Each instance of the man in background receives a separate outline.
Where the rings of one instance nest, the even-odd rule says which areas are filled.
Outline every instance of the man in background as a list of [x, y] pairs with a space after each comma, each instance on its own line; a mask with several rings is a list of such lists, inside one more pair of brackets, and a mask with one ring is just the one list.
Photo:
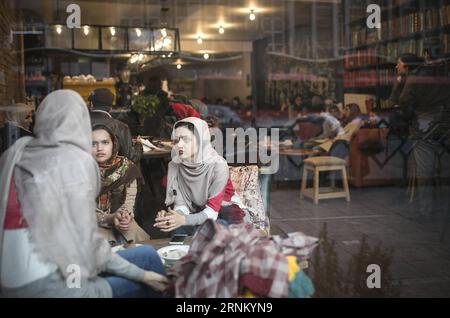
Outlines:
[[110, 114], [114, 97], [114, 96], [107, 88], [99, 88], [92, 92], [88, 99], [90, 108], [91, 109], [90, 116], [92, 125], [102, 124], [110, 128], [118, 140], [119, 146], [119, 154], [126, 157], [135, 163], [139, 163], [142, 153], [142, 147], [139, 142], [134, 146], [132, 141], [132, 137], [128, 125], [118, 120], [113, 118]]

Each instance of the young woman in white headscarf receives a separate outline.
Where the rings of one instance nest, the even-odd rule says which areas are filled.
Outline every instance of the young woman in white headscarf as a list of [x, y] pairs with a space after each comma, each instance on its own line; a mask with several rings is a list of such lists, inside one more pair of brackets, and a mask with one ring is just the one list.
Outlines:
[[191, 235], [194, 228], [209, 219], [217, 220], [221, 224], [242, 223], [245, 215], [244, 211], [239, 207], [240, 201], [237, 195], [229, 177], [229, 168], [227, 162], [212, 148], [210, 132], [207, 123], [199, 118], [189, 117], [175, 123], [172, 135], [172, 141], [174, 145], [172, 149], [172, 161], [169, 163], [165, 204], [169, 207], [167, 211], [158, 212], [154, 226], [165, 232], [186, 232]]
[[37, 110], [34, 131], [35, 137], [22, 137], [0, 157], [0, 293], [7, 297], [121, 297], [160, 296], [155, 292], [164, 289], [167, 282], [161, 261], [154, 249], [142, 246], [115, 254], [106, 240], [98, 234], [95, 213], [96, 199], [101, 187], [98, 165], [91, 154], [91, 126], [88, 110], [79, 94], [69, 90], [59, 90], [48, 95]]

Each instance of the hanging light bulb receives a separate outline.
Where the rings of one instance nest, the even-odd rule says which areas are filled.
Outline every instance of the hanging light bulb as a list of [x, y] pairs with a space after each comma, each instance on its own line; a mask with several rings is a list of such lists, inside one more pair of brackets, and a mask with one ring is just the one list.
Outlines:
[[253, 21], [256, 19], [256, 16], [254, 12], [254, 9], [251, 9], [250, 11], [249, 18], [252, 22]]
[[142, 33], [141, 29], [139, 28], [137, 28], [135, 29], [137, 37], [140, 37]]
[[162, 28], [164, 29], [161, 29], [161, 33], [162, 37], [165, 37], [163, 38], [167, 37], [167, 32], [166, 28]]
[[62, 26], [60, 25], [56, 25], [56, 31], [58, 35], [62, 33]]
[[203, 58], [206, 60], [208, 60], [210, 56], [209, 55], [208, 53], [204, 53]]
[[115, 36], [116, 32], [116, 31], [115, 27], [110, 27], [110, 32], [111, 36]]
[[90, 30], [89, 31], [89, 26], [85, 25], [83, 28], [83, 31], [86, 36], [88, 35]]
[[203, 40], [200, 34], [197, 39], [197, 43], [200, 44], [204, 43], [203, 42]]
[[223, 26], [219, 26], [218, 32], [220, 33], [218, 34], [224, 34], [225, 30]]
[[179, 71], [182, 67], [182, 65], [178, 63], [176, 67], [177, 67], [177, 68]]

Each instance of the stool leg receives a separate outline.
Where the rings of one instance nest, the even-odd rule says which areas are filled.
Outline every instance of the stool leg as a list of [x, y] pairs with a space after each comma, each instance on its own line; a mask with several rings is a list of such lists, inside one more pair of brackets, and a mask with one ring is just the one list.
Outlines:
[[342, 177], [343, 185], [346, 195], [346, 201], [349, 202], [350, 202], [350, 196], [348, 183], [346, 169], [344, 166], [341, 171], [342, 171]]
[[300, 199], [303, 199], [303, 193], [305, 192], [307, 183], [307, 179], [308, 171], [305, 165], [303, 168], [303, 172], [302, 179], [300, 195]]
[[313, 196], [315, 205], [316, 204], [318, 204], [319, 196], [319, 186], [320, 188], [319, 179], [319, 171], [317, 167], [315, 167], [314, 170], [314, 178], [313, 182], [314, 182], [313, 188], [314, 186], [313, 192], [314, 190], [314, 194]]

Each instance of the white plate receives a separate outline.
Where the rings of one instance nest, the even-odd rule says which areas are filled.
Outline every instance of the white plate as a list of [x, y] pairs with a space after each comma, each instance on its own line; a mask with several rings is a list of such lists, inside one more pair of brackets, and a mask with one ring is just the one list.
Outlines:
[[[115, 253], [121, 250], [124, 250], [125, 249], [123, 245], [122, 243], [122, 245], [118, 245], [111, 248], [113, 250], [111, 251]], [[140, 246], [143, 244], [136, 244], [135, 248], [136, 247]]]
[[172, 264], [176, 261], [180, 259], [188, 253], [189, 249], [189, 245], [170, 245], [161, 248], [157, 250], [157, 252], [163, 261], [168, 264]]

